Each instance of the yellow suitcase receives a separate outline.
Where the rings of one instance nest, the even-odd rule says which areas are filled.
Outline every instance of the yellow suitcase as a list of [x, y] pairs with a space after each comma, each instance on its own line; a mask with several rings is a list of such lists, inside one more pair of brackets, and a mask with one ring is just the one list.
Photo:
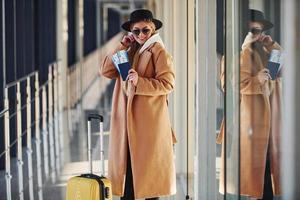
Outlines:
[[[79, 176], [73, 177], [68, 180], [67, 187], [67, 191], [66, 200], [112, 200], [112, 195], [111, 184], [109, 180], [104, 176], [104, 162], [103, 139], [103, 117], [99, 115], [95, 114], [90, 114], [88, 117], [88, 153], [90, 169], [90, 174], [83, 174]], [[91, 119], [96, 119], [100, 120], [100, 148], [101, 152], [100, 157], [102, 168], [101, 172], [101, 176], [98, 176], [92, 173], [92, 159], [91, 136]]]

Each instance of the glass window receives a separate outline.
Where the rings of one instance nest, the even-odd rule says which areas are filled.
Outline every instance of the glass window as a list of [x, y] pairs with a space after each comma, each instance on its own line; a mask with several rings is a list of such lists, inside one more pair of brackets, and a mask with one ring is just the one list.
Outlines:
[[282, 72], [281, 74], [283, 53], [280, 43], [280, 1], [264, 1], [251, 0], [242, 2], [232, 1], [226, 1], [225, 10], [226, 8], [225, 41], [225, 50], [223, 64], [221, 71], [221, 77], [224, 82], [224, 87], [225, 91], [224, 96], [224, 120], [224, 134], [222, 146], [220, 177], [220, 193], [224, 193], [224, 199], [280, 199], [281, 194], [280, 153], [281, 155], [280, 142], [281, 131], [282, 85]]

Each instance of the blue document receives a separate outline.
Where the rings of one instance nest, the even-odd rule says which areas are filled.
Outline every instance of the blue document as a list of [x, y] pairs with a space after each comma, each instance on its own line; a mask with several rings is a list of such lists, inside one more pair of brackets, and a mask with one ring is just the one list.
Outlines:
[[272, 80], [275, 80], [279, 71], [280, 63], [273, 62], [269, 61], [267, 67], [269, 70], [269, 72], [271, 76]]
[[125, 81], [128, 75], [128, 71], [129, 71], [131, 67], [131, 63], [130, 65], [127, 51], [123, 50], [121, 51], [119, 51], [112, 56], [112, 60], [114, 64], [114, 65], [118, 71], [121, 76], [123, 81]]
[[279, 72], [281, 70], [283, 57], [281, 51], [279, 50], [272, 50], [270, 54], [270, 57], [267, 64], [267, 68], [269, 69], [269, 72], [271, 76], [272, 80], [274, 80], [276, 79]]
[[126, 63], [121, 63], [118, 65], [119, 69], [119, 72], [121, 76], [123, 81], [125, 81], [128, 75], [128, 71], [130, 70], [131, 66], [129, 62], [124, 62]]

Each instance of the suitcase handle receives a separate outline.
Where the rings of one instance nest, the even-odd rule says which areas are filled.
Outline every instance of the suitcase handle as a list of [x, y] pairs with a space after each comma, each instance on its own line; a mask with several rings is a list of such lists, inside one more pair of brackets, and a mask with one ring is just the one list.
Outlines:
[[89, 114], [88, 117], [88, 121], [91, 121], [93, 119], [97, 119], [101, 121], [99, 122], [103, 122], [103, 116], [102, 116], [98, 114]]
[[100, 152], [101, 170], [101, 176], [104, 176], [104, 170], [105, 172], [104, 165], [104, 158], [103, 141], [103, 116], [102, 116], [98, 114], [89, 114], [88, 116], [88, 120], [87, 124], [88, 128], [88, 154], [90, 171], [91, 175], [93, 173], [92, 166], [92, 156], [91, 139], [91, 121], [92, 119], [96, 119], [100, 120]]

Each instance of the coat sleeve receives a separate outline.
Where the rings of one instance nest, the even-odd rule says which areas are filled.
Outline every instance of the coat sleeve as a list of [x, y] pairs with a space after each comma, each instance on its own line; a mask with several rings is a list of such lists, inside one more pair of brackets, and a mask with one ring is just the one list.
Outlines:
[[252, 68], [254, 63], [253, 59], [251, 55], [252, 54], [250, 49], [246, 49], [241, 52], [240, 77], [240, 93], [250, 95], [263, 94], [262, 87], [258, 79], [257, 74], [252, 74]]
[[100, 67], [99, 74], [111, 79], [116, 78], [120, 75], [119, 74], [114, 65], [112, 61], [112, 55], [116, 53], [117, 51], [124, 50], [127, 48], [121, 44], [119, 44], [119, 46], [111, 52], [107, 54], [104, 58]]
[[[221, 69], [220, 76], [221, 88], [224, 93], [225, 89], [225, 56], [223, 55], [221, 59]], [[224, 136], [224, 119], [223, 117], [220, 128], [220, 132], [218, 134], [216, 138], [216, 143], [218, 144], [222, 144], [222, 143]]]
[[266, 47], [266, 51], [269, 53], [274, 49], [282, 51], [282, 47], [276, 42], [274, 42], [274, 44], [268, 47]]
[[154, 60], [155, 76], [152, 78], [141, 77], [139, 76], [137, 85], [135, 90], [135, 94], [137, 95], [154, 96], [165, 95], [171, 93], [171, 92], [174, 88], [175, 77], [172, 62], [171, 56], [163, 49], [158, 52], [157, 56], [153, 55], [154, 56]]
[[221, 71], [220, 76], [221, 88], [224, 93], [225, 90], [225, 60], [224, 60], [225, 58], [226, 57], [222, 56], [221, 61]]
[[223, 117], [220, 128], [220, 132], [218, 134], [216, 138], [216, 143], [218, 144], [222, 144], [223, 143], [224, 135], [225, 127], [224, 129], [225, 123], [225, 121]]

